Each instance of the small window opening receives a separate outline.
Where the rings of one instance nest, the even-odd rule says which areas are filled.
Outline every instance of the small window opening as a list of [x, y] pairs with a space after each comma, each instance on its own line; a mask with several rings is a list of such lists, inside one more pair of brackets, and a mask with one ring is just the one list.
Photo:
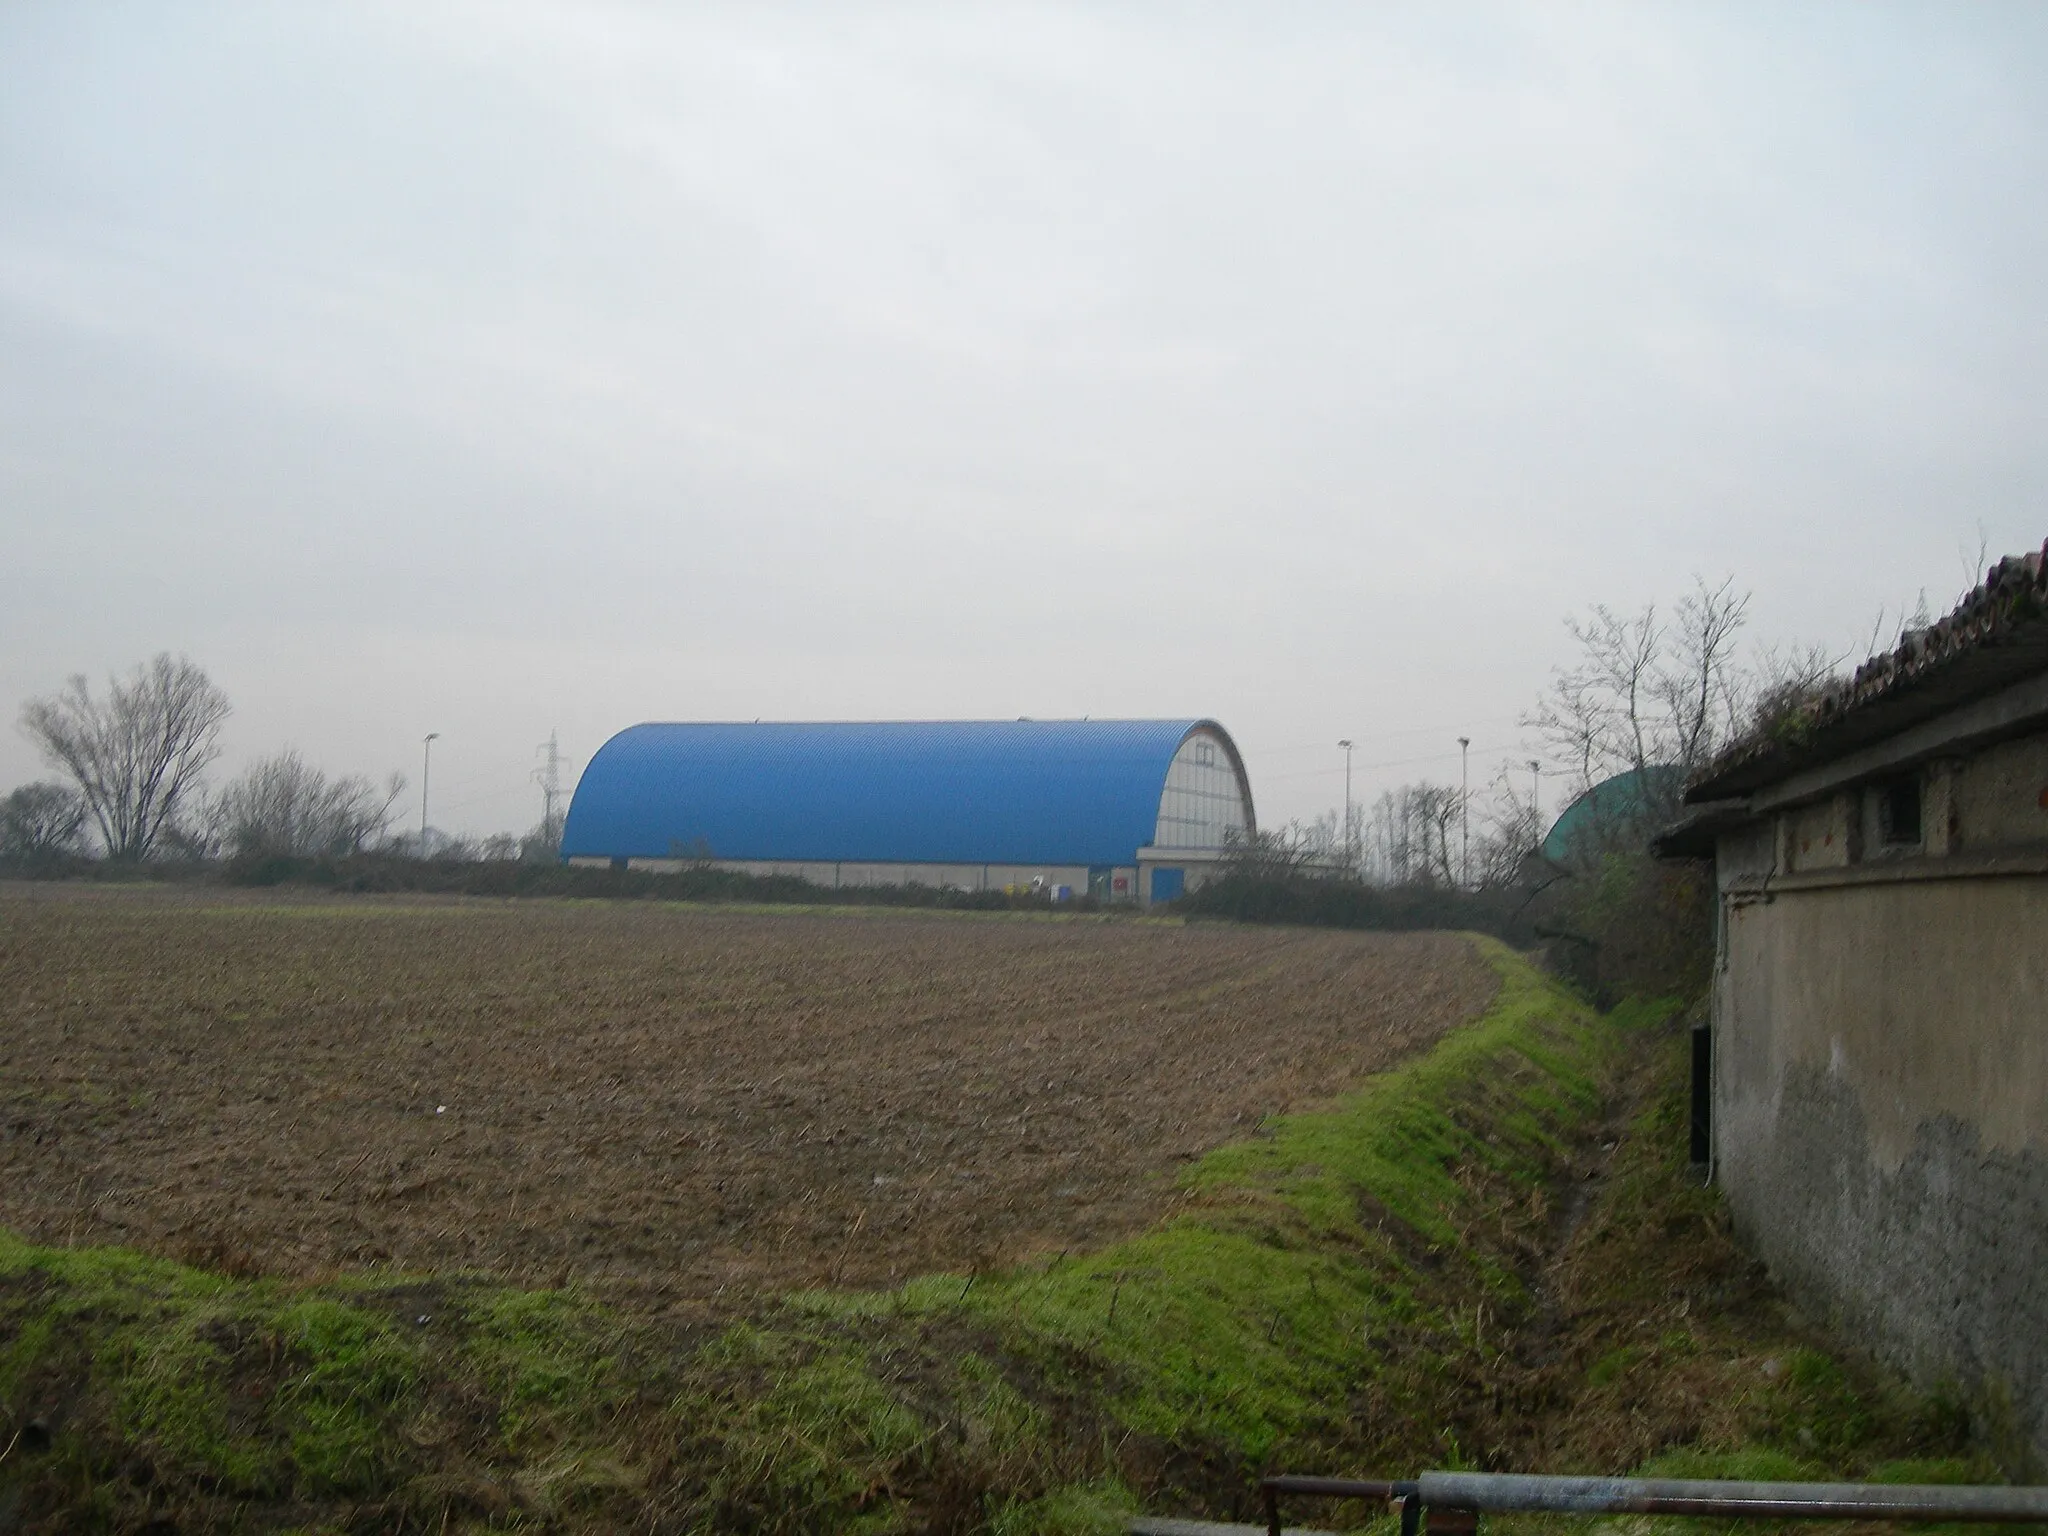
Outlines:
[[1882, 841], [1887, 846], [1894, 847], [1920, 844], [1922, 840], [1921, 787], [1917, 774], [1888, 780], [1878, 786], [1879, 823]]

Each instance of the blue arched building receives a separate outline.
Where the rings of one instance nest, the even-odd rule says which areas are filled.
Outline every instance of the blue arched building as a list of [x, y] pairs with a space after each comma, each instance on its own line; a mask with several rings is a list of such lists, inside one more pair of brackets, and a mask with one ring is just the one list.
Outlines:
[[829, 886], [920, 884], [982, 890], [1036, 882], [1151, 904], [1201, 882], [1235, 838], [1256, 829], [1250, 788], [1239, 752], [1225, 729], [1211, 720], [974, 721], [970, 722], [652, 723], [633, 726], [612, 737], [585, 767], [568, 812], [562, 850], [569, 863], [670, 869], [699, 860], [754, 873], [794, 874]]

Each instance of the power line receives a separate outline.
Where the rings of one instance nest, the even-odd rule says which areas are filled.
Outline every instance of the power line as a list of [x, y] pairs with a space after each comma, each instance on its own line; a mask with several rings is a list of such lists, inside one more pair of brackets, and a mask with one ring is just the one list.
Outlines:
[[[1439, 726], [1413, 726], [1374, 731], [1369, 734], [1375, 739], [1385, 740], [1410, 736], [1451, 732], [1470, 727], [1474, 723], [1469, 718]], [[1252, 746], [1247, 754], [1263, 757], [1327, 750], [1327, 742], [1316, 741]], [[1476, 723], [1484, 725], [1487, 721], [1483, 719]], [[1518, 717], [1514, 724], [1521, 725]]]
[[556, 731], [552, 730], [548, 741], [535, 748], [536, 754], [545, 753], [544, 763], [533, 770], [530, 776], [541, 788], [544, 799], [543, 828], [552, 829], [555, 821], [555, 805], [561, 793], [559, 773], [560, 755]]
[[[1362, 770], [1408, 766], [1454, 759], [1460, 757], [1460, 751], [1453, 751], [1366, 763], [1355, 765]], [[1260, 782], [1282, 782], [1307, 778], [1332, 776], [1343, 771], [1341, 765], [1278, 774], [1268, 773], [1260, 775]], [[1520, 741], [1478, 747], [1473, 750], [1483, 753], [1498, 751], [1526, 751], [1526, 745]]]

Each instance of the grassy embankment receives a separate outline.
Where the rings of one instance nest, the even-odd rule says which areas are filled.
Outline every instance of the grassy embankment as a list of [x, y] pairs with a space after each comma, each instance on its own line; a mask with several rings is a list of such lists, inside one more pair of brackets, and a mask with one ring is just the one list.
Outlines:
[[1678, 1040], [1662, 1007], [1631, 1005], [1602, 1020], [1491, 943], [1503, 988], [1485, 1018], [1322, 1111], [1282, 1117], [1190, 1167], [1176, 1212], [1150, 1232], [1106, 1250], [984, 1275], [925, 1276], [888, 1292], [800, 1294], [736, 1320], [692, 1329], [615, 1315], [575, 1292], [523, 1292], [453, 1277], [372, 1276], [306, 1284], [216, 1275], [112, 1249], [0, 1248], [0, 1521], [69, 1529], [420, 1529], [985, 1530], [1006, 1533], [1110, 1530], [1127, 1510], [1248, 1516], [1261, 1470], [1410, 1473], [1430, 1464], [1618, 1470], [1646, 1463], [1698, 1473], [1986, 1476], [1988, 1465], [1964, 1458], [1961, 1416], [1814, 1347], [1731, 1243], [1716, 1198], [1683, 1178]]

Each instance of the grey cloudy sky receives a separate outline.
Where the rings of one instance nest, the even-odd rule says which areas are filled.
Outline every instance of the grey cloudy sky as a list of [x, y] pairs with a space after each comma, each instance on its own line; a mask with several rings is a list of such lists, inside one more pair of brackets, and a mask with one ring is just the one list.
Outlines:
[[[129, 5], [5, 0], [0, 17], [0, 707], [168, 648], [201, 660], [236, 701], [225, 769], [289, 742], [331, 770], [418, 773], [419, 738], [435, 730], [435, 823], [480, 832], [533, 822], [532, 747], [556, 728], [574, 764], [637, 719], [1217, 715], [1245, 746], [1264, 822], [1314, 814], [1343, 796], [1341, 735], [1358, 739], [1358, 791], [1457, 769], [1456, 734], [1473, 737], [1475, 779], [1524, 751], [1518, 721], [1565, 652], [1564, 614], [1679, 595], [1695, 570], [1754, 590], [1752, 634], [1863, 651], [1879, 607], [1952, 599], [1976, 554], [2039, 546], [2048, 525], [2048, 8], [2026, 5], [615, 6], [592, 3]], [[0, 788], [42, 772], [27, 742], [0, 734]]]

